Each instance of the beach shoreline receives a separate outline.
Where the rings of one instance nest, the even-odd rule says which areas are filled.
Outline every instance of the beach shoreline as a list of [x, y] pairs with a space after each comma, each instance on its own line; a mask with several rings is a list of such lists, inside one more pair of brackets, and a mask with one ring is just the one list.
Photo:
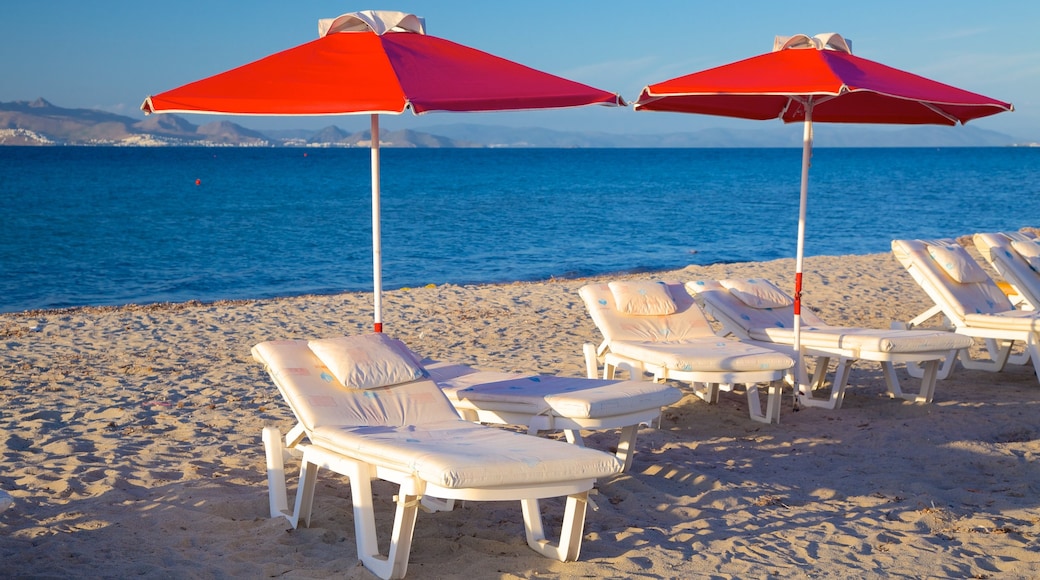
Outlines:
[[[1029, 365], [995, 373], [960, 370], [937, 386], [933, 405], [889, 399], [877, 365], [856, 364], [842, 410], [793, 410], [786, 396], [778, 426], [749, 421], [744, 396], [731, 392], [711, 406], [690, 394], [664, 411], [660, 429], [641, 429], [632, 471], [598, 483], [579, 562], [561, 563], [539, 557], [524, 542], [519, 506], [511, 503], [469, 503], [449, 513], [419, 514], [408, 577], [471, 578], [593, 577], [818, 578], [1028, 578], [1040, 575], [1040, 386]], [[73, 308], [0, 314], [0, 332], [6, 352], [0, 377], [0, 417], [5, 443], [0, 482], [15, 504], [0, 514], [0, 560], [11, 577], [126, 576], [197, 578], [248, 576], [372, 578], [357, 562], [348, 483], [327, 471], [320, 478], [312, 527], [290, 530], [286, 520], [269, 518], [261, 428], [291, 428], [292, 416], [249, 348], [267, 339], [318, 338], [367, 332], [372, 328], [371, 292], [281, 298]], [[602, 340], [576, 292], [582, 284], [609, 279], [691, 280], [736, 277], [765, 277], [787, 290], [793, 283], [794, 260], [690, 266], [681, 270], [490, 285], [443, 285], [393, 290], [384, 293], [384, 330], [423, 356], [495, 370], [585, 376], [582, 343]], [[882, 328], [915, 317], [931, 303], [890, 254], [806, 257], [804, 301], [828, 323]], [[613, 432], [587, 434], [587, 445], [606, 449], [617, 439]], [[375, 486], [382, 514], [390, 505], [390, 486]]]

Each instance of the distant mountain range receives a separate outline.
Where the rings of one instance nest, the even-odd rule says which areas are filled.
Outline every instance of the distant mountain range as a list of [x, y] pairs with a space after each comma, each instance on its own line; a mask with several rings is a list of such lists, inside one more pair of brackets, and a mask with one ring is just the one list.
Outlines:
[[[333, 125], [317, 131], [299, 130], [256, 131], [228, 121], [195, 125], [174, 114], [152, 115], [142, 120], [98, 110], [60, 108], [41, 98], [34, 101], [0, 102], [0, 145], [23, 146], [85, 145], [92, 146], [209, 146], [296, 147], [370, 147], [371, 131], [347, 132]], [[425, 128], [424, 132], [408, 130], [380, 132], [380, 144], [384, 147], [448, 148], [473, 147], [614, 148], [776, 147], [799, 147], [802, 133], [777, 124], [754, 129], [710, 129], [662, 134], [616, 134], [601, 132], [558, 131], [542, 128], [521, 128], [473, 124], [451, 124]], [[878, 129], [832, 124], [816, 127], [815, 144], [822, 147], [932, 147], [1037, 145], [1000, 133], [968, 126], [956, 128], [925, 126]]]

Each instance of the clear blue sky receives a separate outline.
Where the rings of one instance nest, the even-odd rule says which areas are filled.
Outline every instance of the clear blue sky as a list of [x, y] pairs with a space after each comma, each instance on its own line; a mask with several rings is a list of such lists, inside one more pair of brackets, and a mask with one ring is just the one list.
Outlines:
[[[317, 19], [363, 9], [392, 9], [424, 16], [429, 33], [635, 99], [644, 85], [769, 51], [775, 34], [837, 32], [851, 39], [857, 55], [1012, 103], [1018, 110], [973, 122], [977, 126], [1040, 142], [1040, 3], [1033, 0], [1004, 1], [919, 0], [852, 2], [782, 2], [753, 0], [585, 1], [570, 0], [511, 2], [444, 0], [395, 0], [381, 5], [330, 0], [253, 0], [246, 2], [183, 0], [161, 3], [132, 0], [6, 0], [0, 22], [0, 101], [45, 99], [66, 108], [95, 108], [135, 116], [144, 97], [245, 63], [316, 38]], [[383, 128], [400, 128], [459, 122], [597, 130], [616, 133], [684, 131], [715, 127], [754, 128], [753, 122], [692, 115], [641, 113], [596, 108], [580, 110], [384, 117]], [[251, 128], [298, 127], [317, 128], [333, 124], [352, 131], [367, 126], [367, 117], [350, 116], [313, 119], [236, 118], [236, 122]], [[204, 116], [188, 116], [195, 124], [213, 120]]]

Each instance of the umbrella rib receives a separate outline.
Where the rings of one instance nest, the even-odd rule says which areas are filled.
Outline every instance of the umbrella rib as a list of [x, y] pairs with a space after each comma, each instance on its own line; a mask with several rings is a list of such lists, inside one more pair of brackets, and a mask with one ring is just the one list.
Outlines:
[[952, 125], [957, 125], [959, 121], [956, 117], [947, 113], [941, 109], [931, 103], [921, 101], [924, 106], [938, 115], [950, 121]]

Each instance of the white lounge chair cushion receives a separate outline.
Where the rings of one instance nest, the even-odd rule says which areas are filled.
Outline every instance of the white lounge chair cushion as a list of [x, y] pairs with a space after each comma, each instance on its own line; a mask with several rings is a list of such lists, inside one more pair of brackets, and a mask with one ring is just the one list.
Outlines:
[[942, 268], [945, 273], [958, 283], [967, 284], [983, 282], [989, 277], [983, 269], [958, 245], [954, 242], [950, 244], [929, 243], [926, 248], [929, 254]]
[[[900, 353], [931, 352], [965, 348], [972, 344], [971, 338], [944, 331], [881, 329], [833, 326], [829, 325], [808, 311], [803, 311], [803, 325], [801, 329], [801, 344], [807, 348], [840, 349], [859, 352]], [[793, 307], [773, 308], [755, 308], [736, 298], [733, 288], [752, 281], [731, 280], [689, 282], [687, 286], [691, 292], [696, 293], [710, 308], [712, 312], [738, 326], [744, 335], [755, 340], [787, 345], [794, 345], [793, 320]], [[775, 293], [784, 294], [769, 281], [759, 279], [754, 282], [755, 286], [766, 287]]]
[[303, 340], [266, 341], [253, 347], [254, 358], [267, 366], [274, 381], [302, 425], [309, 430], [327, 425], [340, 426], [360, 426], [364, 425], [397, 426], [459, 419], [458, 414], [436, 384], [430, 380], [421, 380], [386, 388], [363, 390], [346, 388], [330, 372]]
[[1040, 244], [1033, 240], [1023, 239], [1016, 239], [1009, 241], [1012, 247], [1030, 266], [1033, 270], [1040, 271]]
[[935, 303], [941, 305], [946, 316], [958, 322], [957, 326], [962, 326], [965, 314], [996, 314], [1013, 310], [1013, 306], [1006, 295], [987, 274], [981, 282], [970, 284], [950, 284], [951, 278], [928, 251], [928, 247], [945, 245], [956, 252], [962, 253], [965, 259], [971, 259], [966, 250], [950, 238], [940, 240], [892, 240], [893, 255], [903, 265]]
[[[971, 338], [946, 331], [875, 329], [851, 327], [812, 326], [801, 328], [801, 344], [808, 348], [840, 349], [857, 352], [904, 353], [947, 351], [970, 347], [973, 342]], [[748, 330], [749, 334], [753, 339], [783, 344], [794, 345], [794, 329], [768, 327]]]
[[[793, 299], [770, 282], [761, 278], [751, 280], [703, 280], [687, 282], [686, 286], [689, 291], [696, 295], [710, 307], [738, 323], [740, 327], [745, 329], [760, 328], [770, 328], [789, 329], [793, 328]], [[754, 300], [741, 300], [733, 289], [749, 286], [753, 283], [764, 296], [781, 296], [787, 299], [773, 298], [769, 301], [774, 306], [766, 307], [750, 305]], [[802, 316], [803, 327], [816, 325], [823, 326], [824, 322], [807, 309], [803, 309]], [[788, 303], [784, 306], [776, 306], [784, 302]]]
[[650, 365], [657, 366], [670, 370], [688, 372], [694, 371], [707, 372], [771, 370], [783, 370], [792, 367], [794, 363], [791, 358], [777, 351], [737, 341], [718, 337], [694, 339], [681, 342], [648, 342], [612, 341], [609, 346], [612, 352], [623, 357], [645, 362]]
[[397, 427], [345, 427], [327, 426], [316, 429], [311, 435], [313, 442], [337, 452], [375, 465], [380, 465], [415, 474], [419, 479], [448, 488], [515, 486], [608, 476], [620, 472], [620, 465], [614, 456], [598, 451], [456, 419], [449, 421]]
[[612, 281], [607, 284], [613, 296], [617, 310], [626, 314], [645, 316], [652, 316], [669, 315], [676, 312], [676, 305], [669, 293], [666, 284], [654, 281]]
[[613, 295], [608, 284], [589, 284], [578, 290], [595, 324], [609, 343], [616, 341], [634, 341], [639, 342], [668, 341], [673, 342], [715, 336], [709, 321], [679, 282], [667, 282], [668, 292], [675, 304], [676, 310], [673, 314], [655, 316], [626, 314], [617, 310]]
[[[521, 375], [479, 371], [460, 365], [429, 364], [427, 368], [431, 376], [457, 408], [470, 408], [478, 410], [524, 412], [532, 414], [545, 414], [576, 419], [600, 419], [667, 406], [675, 403], [682, 397], [681, 391], [667, 384], [644, 381], [622, 381], [539, 375]], [[463, 374], [453, 372], [457, 367], [473, 371]]]
[[450, 488], [526, 485], [602, 477], [620, 472], [621, 466], [614, 456], [594, 450], [463, 421], [432, 379], [367, 390], [344, 388], [328, 371], [303, 340], [266, 341], [253, 347], [253, 358], [266, 365], [275, 383], [314, 443], [360, 461], [412, 473], [419, 479]]
[[741, 302], [753, 308], [760, 309], [785, 308], [793, 306], [793, 299], [785, 293], [776, 289], [772, 284], [762, 283], [755, 279], [748, 280], [729, 280], [727, 285], [731, 294], [738, 298]]
[[392, 339], [381, 333], [373, 333], [361, 335], [309, 341], [308, 346], [325, 365], [341, 384], [352, 388], [365, 389], [389, 386], [416, 380], [424, 377], [424, 372], [413, 353], [399, 341]]
[[990, 314], [968, 314], [964, 316], [965, 322], [973, 328], [982, 328], [998, 330], [1029, 332], [1040, 332], [1040, 312], [1025, 310], [1014, 310]]

